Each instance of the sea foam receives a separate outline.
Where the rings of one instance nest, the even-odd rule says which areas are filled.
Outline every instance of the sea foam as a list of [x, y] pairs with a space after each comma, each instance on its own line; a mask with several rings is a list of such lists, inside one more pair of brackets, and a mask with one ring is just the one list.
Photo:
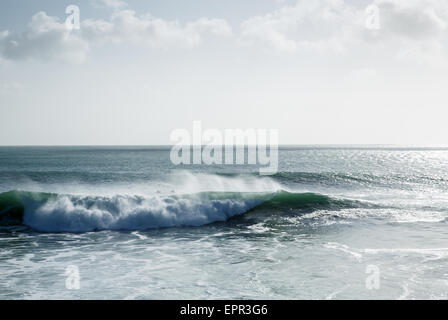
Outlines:
[[197, 194], [183, 197], [175, 196], [168, 197], [154, 196], [149, 197], [137, 196], [118, 195], [111, 197], [79, 197], [60, 195], [47, 201], [41, 206], [36, 209], [29, 210], [25, 207], [23, 223], [37, 230], [47, 232], [84, 232], [98, 230], [139, 230], [165, 227], [198, 226], [220, 221], [224, 221], [236, 215], [242, 214], [263, 202], [261, 198], [245, 199], [241, 197], [229, 197], [222, 199], [215, 199], [205, 194]]

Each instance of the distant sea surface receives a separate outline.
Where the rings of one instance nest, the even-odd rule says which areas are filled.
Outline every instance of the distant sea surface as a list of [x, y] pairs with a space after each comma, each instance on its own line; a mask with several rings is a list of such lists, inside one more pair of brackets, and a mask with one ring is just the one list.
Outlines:
[[[172, 165], [169, 147], [0, 147], [0, 299], [448, 299], [448, 149], [375, 146], [293, 146], [279, 148], [279, 172], [270, 176], [260, 176], [258, 165]], [[72, 269], [79, 271], [79, 290], [66, 284]]]

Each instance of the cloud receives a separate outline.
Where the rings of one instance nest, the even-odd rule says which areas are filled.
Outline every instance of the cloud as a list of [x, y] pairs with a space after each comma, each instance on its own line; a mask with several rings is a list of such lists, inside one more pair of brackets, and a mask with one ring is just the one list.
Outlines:
[[34, 15], [25, 32], [19, 33], [13, 33], [6, 31], [0, 32], [0, 59], [11, 60], [41, 59], [43, 60], [56, 59], [73, 62], [83, 62], [93, 44], [113, 42], [118, 43], [129, 42], [139, 45], [162, 48], [167, 47], [186, 47], [191, 48], [201, 44], [204, 39], [209, 36], [228, 36], [232, 34], [232, 29], [225, 20], [203, 18], [183, 24], [176, 21], [169, 21], [147, 15], [138, 16], [133, 10], [121, 10], [113, 13], [109, 21], [103, 20], [94, 20], [90, 19], [82, 21], [80, 30], [69, 30], [64, 23], [57, 18], [48, 16], [45, 12], [40, 12]]
[[329, 1], [321, 0], [313, 1], [299, 1], [293, 6], [286, 6], [271, 13], [261, 16], [251, 17], [242, 23], [242, 30], [241, 39], [243, 43], [254, 45], [262, 45], [275, 50], [285, 52], [295, 52], [309, 49], [323, 51], [330, 50], [336, 52], [343, 50], [343, 42], [346, 37], [346, 32], [349, 31], [346, 27], [355, 21], [359, 21], [359, 14], [342, 0], [333, 0]]
[[58, 18], [48, 16], [45, 12], [38, 12], [32, 18], [25, 31], [21, 33], [12, 33], [8, 31], [2, 32], [0, 36], [0, 58], [8, 60], [45, 59], [56, 59], [74, 62], [80, 62], [84, 61], [89, 48], [88, 43], [75, 34], [71, 34], [65, 23], [60, 22]]
[[448, 65], [448, 2], [432, 0], [376, 0], [371, 3], [379, 8], [380, 20], [380, 30], [370, 30], [365, 27], [367, 16], [364, 8], [352, 5], [342, 0], [318, 0], [312, 1], [298, 0], [296, 4], [291, 6], [285, 6], [273, 12], [267, 14], [249, 18], [241, 24], [240, 43], [251, 46], [256, 46], [280, 52], [295, 53], [317, 52], [327, 54], [357, 52], [367, 54], [372, 50], [382, 53], [388, 51], [393, 58], [402, 61], [406, 60], [426, 64], [437, 61], [431, 64], [439, 65], [442, 61]]
[[373, 38], [368, 36], [368, 40], [372, 41], [382, 49], [387, 46], [395, 58], [400, 61], [411, 62], [433, 67], [439, 67], [448, 68], [448, 1], [420, 0], [376, 0], [375, 3], [380, 10], [381, 28]]
[[[285, 4], [280, 8], [270, 13], [251, 17], [242, 22], [237, 41], [245, 46], [291, 54], [317, 54], [327, 57], [335, 55], [344, 57], [384, 57], [383, 61], [392, 59], [399, 62], [416, 63], [436, 67], [443, 66], [448, 68], [448, 1], [424, 0], [372, 0], [372, 4], [379, 8], [380, 18], [380, 30], [370, 30], [365, 27], [366, 17], [365, 8], [351, 4], [346, 0], [299, 0], [293, 5]], [[100, 4], [114, 9], [109, 19], [89, 19], [81, 21], [81, 30], [68, 30], [63, 22], [42, 12], [35, 14], [24, 32], [0, 31], [0, 62], [11, 60], [40, 59], [44, 60], [55, 59], [73, 62], [83, 62], [93, 46], [109, 43], [129, 43], [146, 48], [194, 48], [214, 37], [228, 37], [233, 35], [232, 28], [226, 20], [220, 19], [202, 18], [184, 23], [174, 20], [166, 20], [147, 14], [141, 15], [132, 10], [124, 9], [126, 2], [119, 0], [95, 0], [95, 4]]]
[[381, 14], [381, 27], [387, 34], [406, 37], [410, 39], [426, 39], [439, 36], [443, 33], [447, 31], [448, 13], [448, 3], [444, 1], [418, 0], [377, 0], [373, 3], [378, 6]]
[[148, 45], [152, 47], [166, 47], [170, 46], [179, 47], [193, 47], [199, 45], [206, 35], [219, 36], [229, 36], [232, 32], [231, 28], [225, 20], [219, 19], [215, 19], [201, 18], [195, 21], [187, 23], [183, 25], [176, 21], [168, 21], [148, 15], [138, 16], [135, 11], [129, 10], [123, 10], [113, 14], [110, 21], [100, 20], [87, 20], [82, 23], [81, 30], [84, 38], [93, 41], [113, 42], [117, 43], [126, 42], [131, 42], [139, 44]]

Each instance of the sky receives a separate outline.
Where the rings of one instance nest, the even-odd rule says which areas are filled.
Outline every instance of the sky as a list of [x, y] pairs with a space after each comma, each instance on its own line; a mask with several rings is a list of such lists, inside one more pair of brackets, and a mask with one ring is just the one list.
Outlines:
[[[225, 0], [159, 0], [76, 0], [71, 1], [1, 0], [0, 5], [0, 145], [146, 145], [171, 144], [170, 133], [181, 128], [192, 130], [193, 121], [201, 120], [203, 129], [278, 129], [280, 144], [377, 144], [448, 145], [448, 1], [442, 0]], [[67, 28], [66, 7], [75, 4], [81, 13], [79, 29]]]

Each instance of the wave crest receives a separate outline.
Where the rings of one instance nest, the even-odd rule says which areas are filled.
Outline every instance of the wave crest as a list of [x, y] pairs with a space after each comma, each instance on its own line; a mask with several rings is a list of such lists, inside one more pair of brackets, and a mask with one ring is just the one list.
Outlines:
[[103, 196], [82, 196], [14, 191], [0, 194], [0, 218], [3, 224], [12, 224], [20, 222], [36, 230], [46, 232], [85, 232], [99, 230], [137, 230], [166, 227], [199, 226], [226, 220], [254, 209], [276, 209], [281, 210], [319, 208], [336, 209], [355, 205], [352, 201], [339, 200], [323, 195], [311, 193], [292, 193], [284, 191], [269, 193], [221, 192], [203, 192], [186, 195], [158, 196], [141, 196], [117, 195], [109, 197]]

